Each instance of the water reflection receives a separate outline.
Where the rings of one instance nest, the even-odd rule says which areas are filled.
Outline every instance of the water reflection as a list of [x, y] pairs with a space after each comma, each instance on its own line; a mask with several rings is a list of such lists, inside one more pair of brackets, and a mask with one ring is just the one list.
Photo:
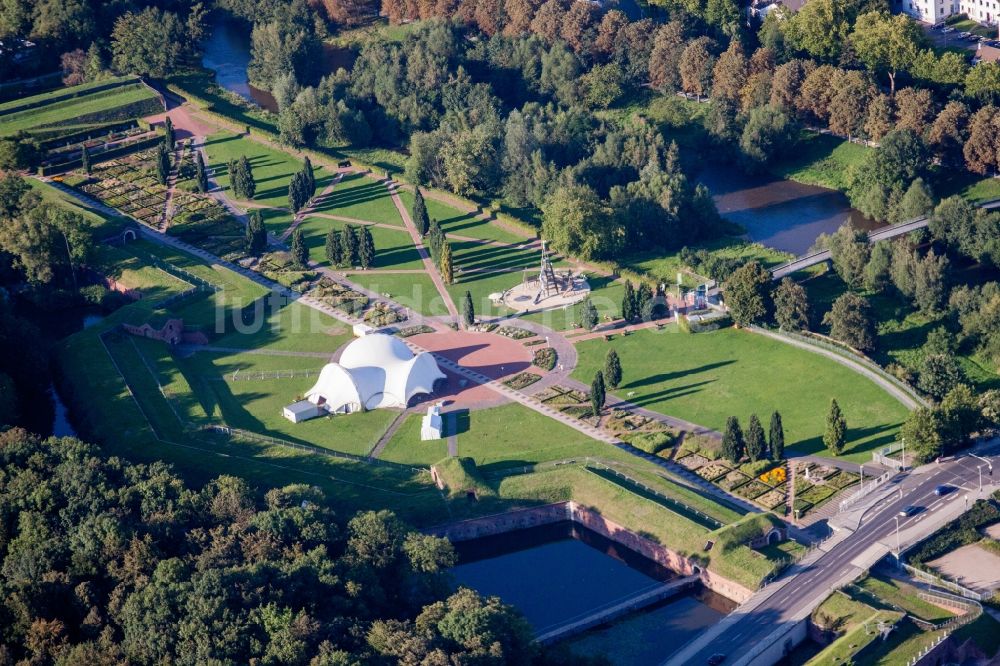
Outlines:
[[249, 84], [247, 70], [250, 60], [251, 28], [244, 23], [218, 16], [210, 25], [209, 38], [205, 41], [202, 62], [203, 67], [215, 71], [217, 84], [268, 110], [277, 111], [277, 105], [274, 98], [269, 92], [258, 89]]
[[808, 251], [821, 233], [833, 233], [850, 218], [856, 228], [867, 231], [882, 226], [851, 207], [846, 196], [838, 191], [767, 176], [747, 176], [732, 168], [726, 169], [711, 167], [698, 174], [697, 178], [711, 190], [718, 210], [722, 215], [746, 229], [750, 239], [780, 250], [800, 255]]

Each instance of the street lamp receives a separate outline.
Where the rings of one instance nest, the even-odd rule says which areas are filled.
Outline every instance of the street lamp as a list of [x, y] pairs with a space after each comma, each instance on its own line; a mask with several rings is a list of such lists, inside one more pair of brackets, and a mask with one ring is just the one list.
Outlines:
[[979, 490], [981, 493], [982, 489], [982, 469], [983, 465], [978, 465], [977, 469], [979, 473]]
[[901, 437], [902, 448], [902, 452], [901, 465], [902, 463], [901, 471], [906, 468], [905, 445], [905, 437]]
[[895, 516], [896, 526], [896, 552], [897, 566], [901, 565], [900, 556], [900, 551], [899, 528], [899, 515]]
[[863, 495], [864, 489], [864, 484], [863, 486], [864, 478], [863, 474], [864, 468], [864, 463], [860, 464], [860, 490]]

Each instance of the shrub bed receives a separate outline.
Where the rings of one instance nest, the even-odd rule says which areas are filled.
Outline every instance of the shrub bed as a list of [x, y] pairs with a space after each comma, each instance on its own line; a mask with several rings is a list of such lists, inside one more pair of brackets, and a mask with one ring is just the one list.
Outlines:
[[540, 376], [531, 372], [522, 372], [504, 381], [503, 384], [515, 390], [519, 390], [531, 385], [540, 380]]
[[557, 354], [554, 348], [548, 347], [547, 348], [536, 350], [533, 356], [532, 364], [546, 371], [550, 371], [555, 367], [557, 359]]

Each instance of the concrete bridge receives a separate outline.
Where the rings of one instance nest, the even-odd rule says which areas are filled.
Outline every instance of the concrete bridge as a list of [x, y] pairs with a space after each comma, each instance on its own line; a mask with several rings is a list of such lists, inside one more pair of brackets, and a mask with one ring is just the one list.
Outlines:
[[539, 643], [548, 644], [582, 632], [593, 627], [639, 609], [647, 607], [677, 594], [681, 594], [696, 583], [701, 578], [697, 575], [691, 575], [672, 580], [664, 584], [656, 586], [652, 589], [641, 592], [622, 601], [598, 609], [586, 615], [552, 628], [546, 627], [536, 638]]
[[[777, 281], [788, 275], [812, 266], [832, 260], [830, 250], [824, 250], [799, 257], [787, 263], [774, 267], [771, 271], [773, 280]], [[882, 228], [869, 233], [869, 243], [873, 244], [882, 240], [886, 240], [927, 227], [930, 219], [926, 216], [895, 225]], [[1000, 207], [1000, 200], [991, 200], [980, 205], [980, 207], [988, 210]]]

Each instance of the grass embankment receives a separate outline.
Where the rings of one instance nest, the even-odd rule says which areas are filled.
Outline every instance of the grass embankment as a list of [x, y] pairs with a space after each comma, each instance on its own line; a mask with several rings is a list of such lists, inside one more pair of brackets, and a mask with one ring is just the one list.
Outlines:
[[846, 459], [866, 461], [869, 451], [892, 441], [907, 410], [874, 382], [823, 356], [745, 331], [732, 328], [706, 333], [682, 334], [672, 324], [662, 332], [643, 330], [627, 336], [617, 335], [610, 343], [600, 338], [578, 343], [579, 363], [572, 376], [588, 383], [603, 366], [607, 350], [614, 347], [620, 357], [625, 379], [617, 394], [621, 396], [634, 392], [630, 402], [721, 431], [730, 415], [737, 415], [745, 425], [753, 412], [765, 421], [775, 409], [782, 413], [787, 446], [797, 452], [833, 456], [821, 441], [831, 397], [837, 399], [848, 422]]
[[[460, 237], [507, 243], [517, 245], [535, 240], [527, 235], [518, 234], [473, 212], [463, 211], [433, 198], [425, 197], [425, 204], [429, 218], [436, 221], [447, 236], [452, 235]], [[414, 197], [413, 192], [407, 189], [401, 189], [399, 195], [407, 210], [412, 212]]]
[[931, 603], [921, 598], [917, 589], [912, 586], [898, 580], [869, 576], [857, 583], [858, 587], [882, 601], [895, 607], [900, 608], [918, 618], [930, 622], [937, 623], [955, 616], [954, 613]]
[[[812, 620], [819, 628], [841, 634], [838, 638], [807, 662], [811, 666], [836, 666], [849, 663], [856, 663], [860, 653], [879, 637], [877, 627], [879, 622], [890, 623], [896, 622], [902, 617], [902, 613], [876, 609], [855, 599], [840, 591], [835, 591], [813, 612]], [[898, 633], [899, 629], [892, 633]]]
[[[67, 99], [60, 99], [50, 92], [40, 96], [43, 105], [16, 111], [17, 105], [10, 104], [6, 107], [13, 110], [6, 112], [0, 106], [0, 136], [7, 136], [23, 131], [80, 126], [81, 130], [88, 124], [106, 123], [134, 118], [161, 110], [156, 94], [146, 86], [136, 83], [110, 89], [86, 93]], [[17, 103], [22, 104], [33, 102], [36, 98], [27, 98]]]

